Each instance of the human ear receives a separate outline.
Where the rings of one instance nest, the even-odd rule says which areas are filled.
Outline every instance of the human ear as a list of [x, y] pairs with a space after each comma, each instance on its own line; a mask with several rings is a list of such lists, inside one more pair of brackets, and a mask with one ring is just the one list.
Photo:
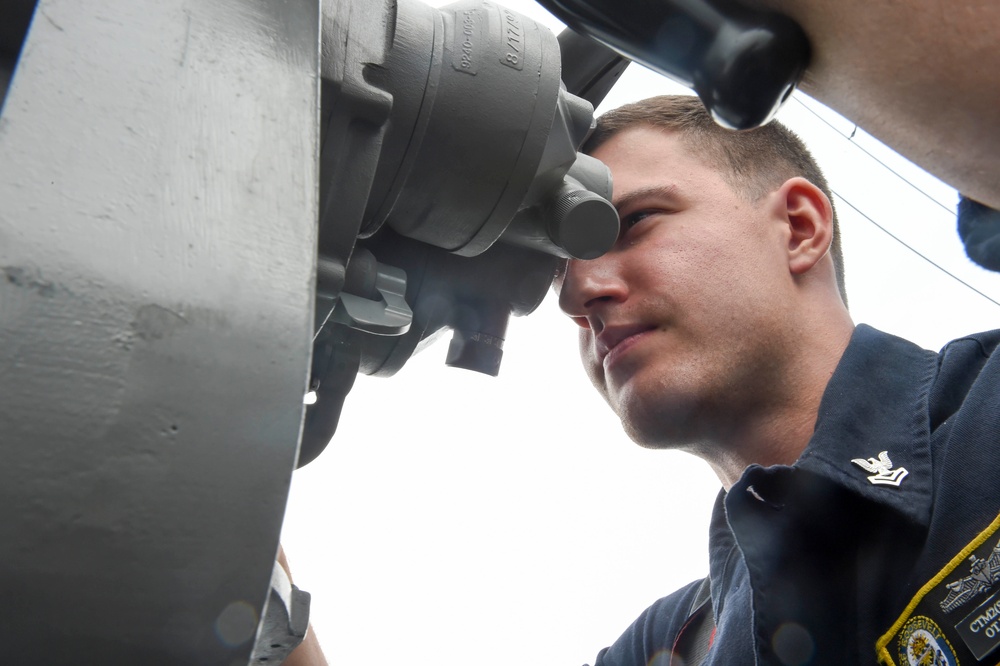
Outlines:
[[833, 240], [833, 211], [831, 202], [824, 192], [808, 180], [801, 177], [794, 177], [784, 182], [777, 192], [776, 202], [788, 231], [788, 259], [790, 272], [794, 275], [802, 275], [812, 269], [828, 251]]

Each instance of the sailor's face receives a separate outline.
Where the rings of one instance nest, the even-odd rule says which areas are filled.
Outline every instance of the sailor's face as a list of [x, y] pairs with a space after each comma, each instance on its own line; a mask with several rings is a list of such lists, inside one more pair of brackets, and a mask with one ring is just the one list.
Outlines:
[[614, 181], [614, 200], [622, 221], [622, 232], [614, 248], [599, 259], [570, 261], [556, 286], [562, 308], [579, 326], [580, 354], [590, 379], [619, 416], [628, 432], [638, 443], [649, 446], [684, 446], [705, 435], [719, 414], [753, 401], [774, 353], [775, 340], [769, 338], [774, 312], [767, 302], [775, 281], [788, 279], [778, 228], [768, 217], [767, 197], [752, 203], [732, 189], [719, 171], [693, 152], [687, 140], [664, 130], [642, 127], [621, 131], [593, 153], [610, 168]]

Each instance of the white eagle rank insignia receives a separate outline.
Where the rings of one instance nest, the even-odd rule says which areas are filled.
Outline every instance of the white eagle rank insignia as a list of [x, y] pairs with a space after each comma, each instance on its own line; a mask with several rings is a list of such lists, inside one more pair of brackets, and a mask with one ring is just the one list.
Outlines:
[[859, 458], [853, 459], [851, 462], [857, 465], [872, 475], [866, 478], [874, 485], [888, 485], [899, 487], [903, 479], [908, 475], [908, 471], [902, 467], [896, 469], [892, 469], [893, 465], [887, 451], [882, 451], [879, 455], [878, 459], [874, 458], [863, 459]]

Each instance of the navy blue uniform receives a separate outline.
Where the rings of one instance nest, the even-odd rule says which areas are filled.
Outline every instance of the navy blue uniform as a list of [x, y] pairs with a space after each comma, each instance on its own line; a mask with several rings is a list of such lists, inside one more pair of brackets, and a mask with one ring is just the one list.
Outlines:
[[[1000, 330], [955, 340], [937, 354], [860, 324], [823, 395], [813, 438], [794, 466], [749, 467], [728, 493], [719, 494], [710, 533], [711, 604], [700, 608], [714, 615], [715, 627], [705, 665], [873, 664], [947, 666], [1000, 663], [1000, 352]], [[672, 652], [698, 616], [697, 581], [652, 605], [615, 644], [601, 652], [595, 666], [666, 666], [680, 663]]]

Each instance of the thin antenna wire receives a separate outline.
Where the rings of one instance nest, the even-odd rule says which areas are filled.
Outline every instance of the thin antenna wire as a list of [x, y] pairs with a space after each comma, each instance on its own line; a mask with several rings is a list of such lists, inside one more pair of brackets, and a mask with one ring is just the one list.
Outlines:
[[796, 96], [791, 97], [813, 115], [879, 164], [908, 185], [947, 212], [952, 215], [956, 214], [956, 210], [947, 206], [936, 199], [916, 185], [894, 170], [859, 144], [853, 141], [854, 136], [858, 128], [856, 124], [851, 136], [847, 136], [832, 124], [803, 102]]
[[837, 192], [832, 192], [845, 204], [867, 220], [884, 233], [933, 266], [945, 274], [989, 301], [995, 305], [1000, 306], [1000, 303], [949, 271], [912, 247], [868, 216]]

